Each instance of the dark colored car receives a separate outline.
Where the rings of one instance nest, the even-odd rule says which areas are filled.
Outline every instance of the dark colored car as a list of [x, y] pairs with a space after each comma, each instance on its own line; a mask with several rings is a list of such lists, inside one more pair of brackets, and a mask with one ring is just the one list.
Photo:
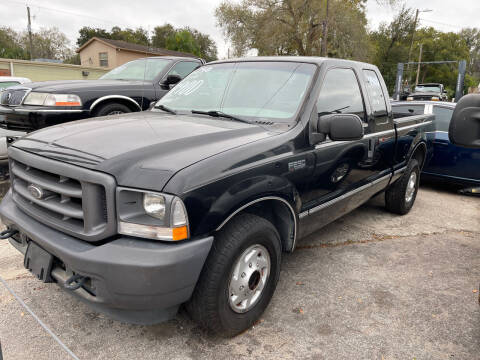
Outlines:
[[0, 126], [7, 129], [26, 131], [26, 132], [61, 123], [84, 118], [140, 111], [148, 109], [151, 103], [161, 98], [169, 91], [171, 87], [194, 70], [202, 65], [201, 59], [178, 57], [151, 57], [131, 61], [112, 70], [97, 80], [74, 80], [35, 82], [10, 88], [0, 93]]
[[9, 147], [12, 187], [0, 205], [0, 216], [8, 229], [1, 235], [25, 255], [25, 266], [45, 282], [57, 282], [68, 291], [112, 317], [139, 323], [152, 323], [173, 317], [183, 302], [191, 316], [203, 326], [227, 336], [239, 333], [256, 322], [273, 296], [280, 273], [282, 252], [293, 252], [300, 239], [358, 207], [373, 196], [385, 192], [387, 210], [404, 215], [413, 207], [426, 151], [426, 128], [433, 116], [415, 115], [394, 120], [385, 84], [376, 66], [337, 59], [303, 57], [256, 57], [214, 62], [197, 69], [160, 100], [152, 111], [97, 118], [46, 128], [21, 138]]
[[448, 99], [447, 93], [444, 88], [443, 84], [437, 83], [425, 83], [416, 85], [414, 92], [408, 95], [406, 98], [407, 101], [425, 100], [438, 101], [447, 101]]
[[427, 133], [427, 141], [431, 150], [422, 172], [422, 176], [432, 178], [439, 179], [465, 186], [465, 187], [480, 186], [480, 149], [467, 148], [455, 145], [450, 142], [448, 133], [451, 120], [456, 104], [448, 102], [417, 101], [413, 102], [392, 102], [394, 113], [408, 116], [414, 114], [435, 114], [435, 120]]

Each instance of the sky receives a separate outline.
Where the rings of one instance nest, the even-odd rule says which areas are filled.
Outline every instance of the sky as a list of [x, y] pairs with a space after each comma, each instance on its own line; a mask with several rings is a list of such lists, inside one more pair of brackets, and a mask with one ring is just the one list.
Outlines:
[[[220, 29], [216, 26], [215, 9], [223, 0], [84, 0], [78, 1], [66, 0], [62, 1], [54, 0], [0, 0], [0, 27], [7, 26], [19, 31], [27, 29], [26, 2], [30, 6], [32, 17], [32, 27], [34, 31], [44, 27], [56, 26], [70, 38], [73, 46], [78, 36], [78, 31], [82, 26], [99, 27], [109, 29], [113, 26], [128, 27], [135, 28], [141, 26], [146, 29], [152, 31], [154, 27], [168, 22], [177, 27], [189, 26], [211, 36], [217, 45], [219, 58], [226, 57], [228, 50], [228, 44], [225, 40]], [[480, 27], [480, 0], [405, 0], [408, 6], [422, 10], [434, 10], [420, 14], [420, 26], [432, 26], [442, 31], [457, 31], [464, 27]], [[382, 22], [391, 20], [396, 11], [390, 7], [378, 5], [377, 0], [367, 0], [367, 16], [370, 28], [375, 29]]]

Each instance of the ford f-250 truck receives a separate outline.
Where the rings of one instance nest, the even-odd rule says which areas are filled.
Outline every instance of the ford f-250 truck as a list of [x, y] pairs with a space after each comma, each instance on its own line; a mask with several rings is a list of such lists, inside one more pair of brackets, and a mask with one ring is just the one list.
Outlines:
[[208, 329], [230, 337], [251, 326], [264, 311], [273, 295], [279, 278], [282, 253], [293, 251], [301, 238], [363, 204], [374, 195], [385, 192], [386, 209], [398, 214], [406, 214], [414, 204], [426, 149], [424, 129], [432, 120], [429, 114], [394, 119], [385, 84], [377, 68], [368, 64], [344, 60], [308, 57], [258, 57], [214, 62], [196, 70], [159, 101], [152, 111], [84, 120], [51, 127], [27, 135], [9, 146], [12, 187], [0, 205], [1, 218], [7, 229], [0, 235], [25, 254], [24, 263], [41, 281], [57, 283], [71, 293], [114, 318], [139, 323], [152, 323], [172, 318], [183, 303], [193, 318]]

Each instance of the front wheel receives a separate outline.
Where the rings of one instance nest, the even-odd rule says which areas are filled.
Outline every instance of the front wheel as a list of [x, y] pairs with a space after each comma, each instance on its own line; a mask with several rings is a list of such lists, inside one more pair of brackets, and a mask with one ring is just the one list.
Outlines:
[[385, 204], [388, 211], [402, 215], [407, 214], [411, 209], [415, 201], [418, 190], [420, 177], [420, 167], [418, 161], [415, 159], [411, 159], [404, 174], [393, 184], [388, 188], [385, 194]]
[[131, 112], [130, 108], [129, 108], [125, 105], [118, 103], [106, 103], [108, 104], [101, 105], [96, 109], [95, 114], [96, 117], [112, 115], [116, 115]]
[[203, 327], [209, 330], [227, 337], [233, 336], [251, 327], [259, 318], [271, 300], [280, 274], [281, 252], [281, 244], [279, 235], [274, 226], [268, 221], [258, 216], [250, 214], [241, 214], [228, 223], [216, 237], [210, 253], [205, 264], [191, 300], [187, 305], [187, 310], [193, 319]]

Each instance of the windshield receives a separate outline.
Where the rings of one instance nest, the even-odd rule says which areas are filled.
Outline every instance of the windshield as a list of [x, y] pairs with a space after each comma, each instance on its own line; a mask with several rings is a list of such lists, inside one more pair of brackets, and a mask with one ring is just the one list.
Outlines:
[[441, 92], [441, 87], [437, 85], [419, 85], [415, 87], [415, 91], [418, 92], [437, 92], [437, 93]]
[[100, 79], [127, 80], [147, 80], [151, 81], [160, 74], [171, 61], [166, 59], [157, 59], [147, 58], [145, 59], [141, 59], [128, 62], [118, 67], [103, 75]]
[[158, 105], [163, 105], [175, 111], [216, 111], [244, 118], [262, 118], [277, 122], [290, 122], [298, 110], [307, 92], [316, 69], [315, 65], [311, 64], [288, 62], [241, 62], [239, 63], [225, 63], [209, 65], [200, 68], [191, 74], [159, 101]]

